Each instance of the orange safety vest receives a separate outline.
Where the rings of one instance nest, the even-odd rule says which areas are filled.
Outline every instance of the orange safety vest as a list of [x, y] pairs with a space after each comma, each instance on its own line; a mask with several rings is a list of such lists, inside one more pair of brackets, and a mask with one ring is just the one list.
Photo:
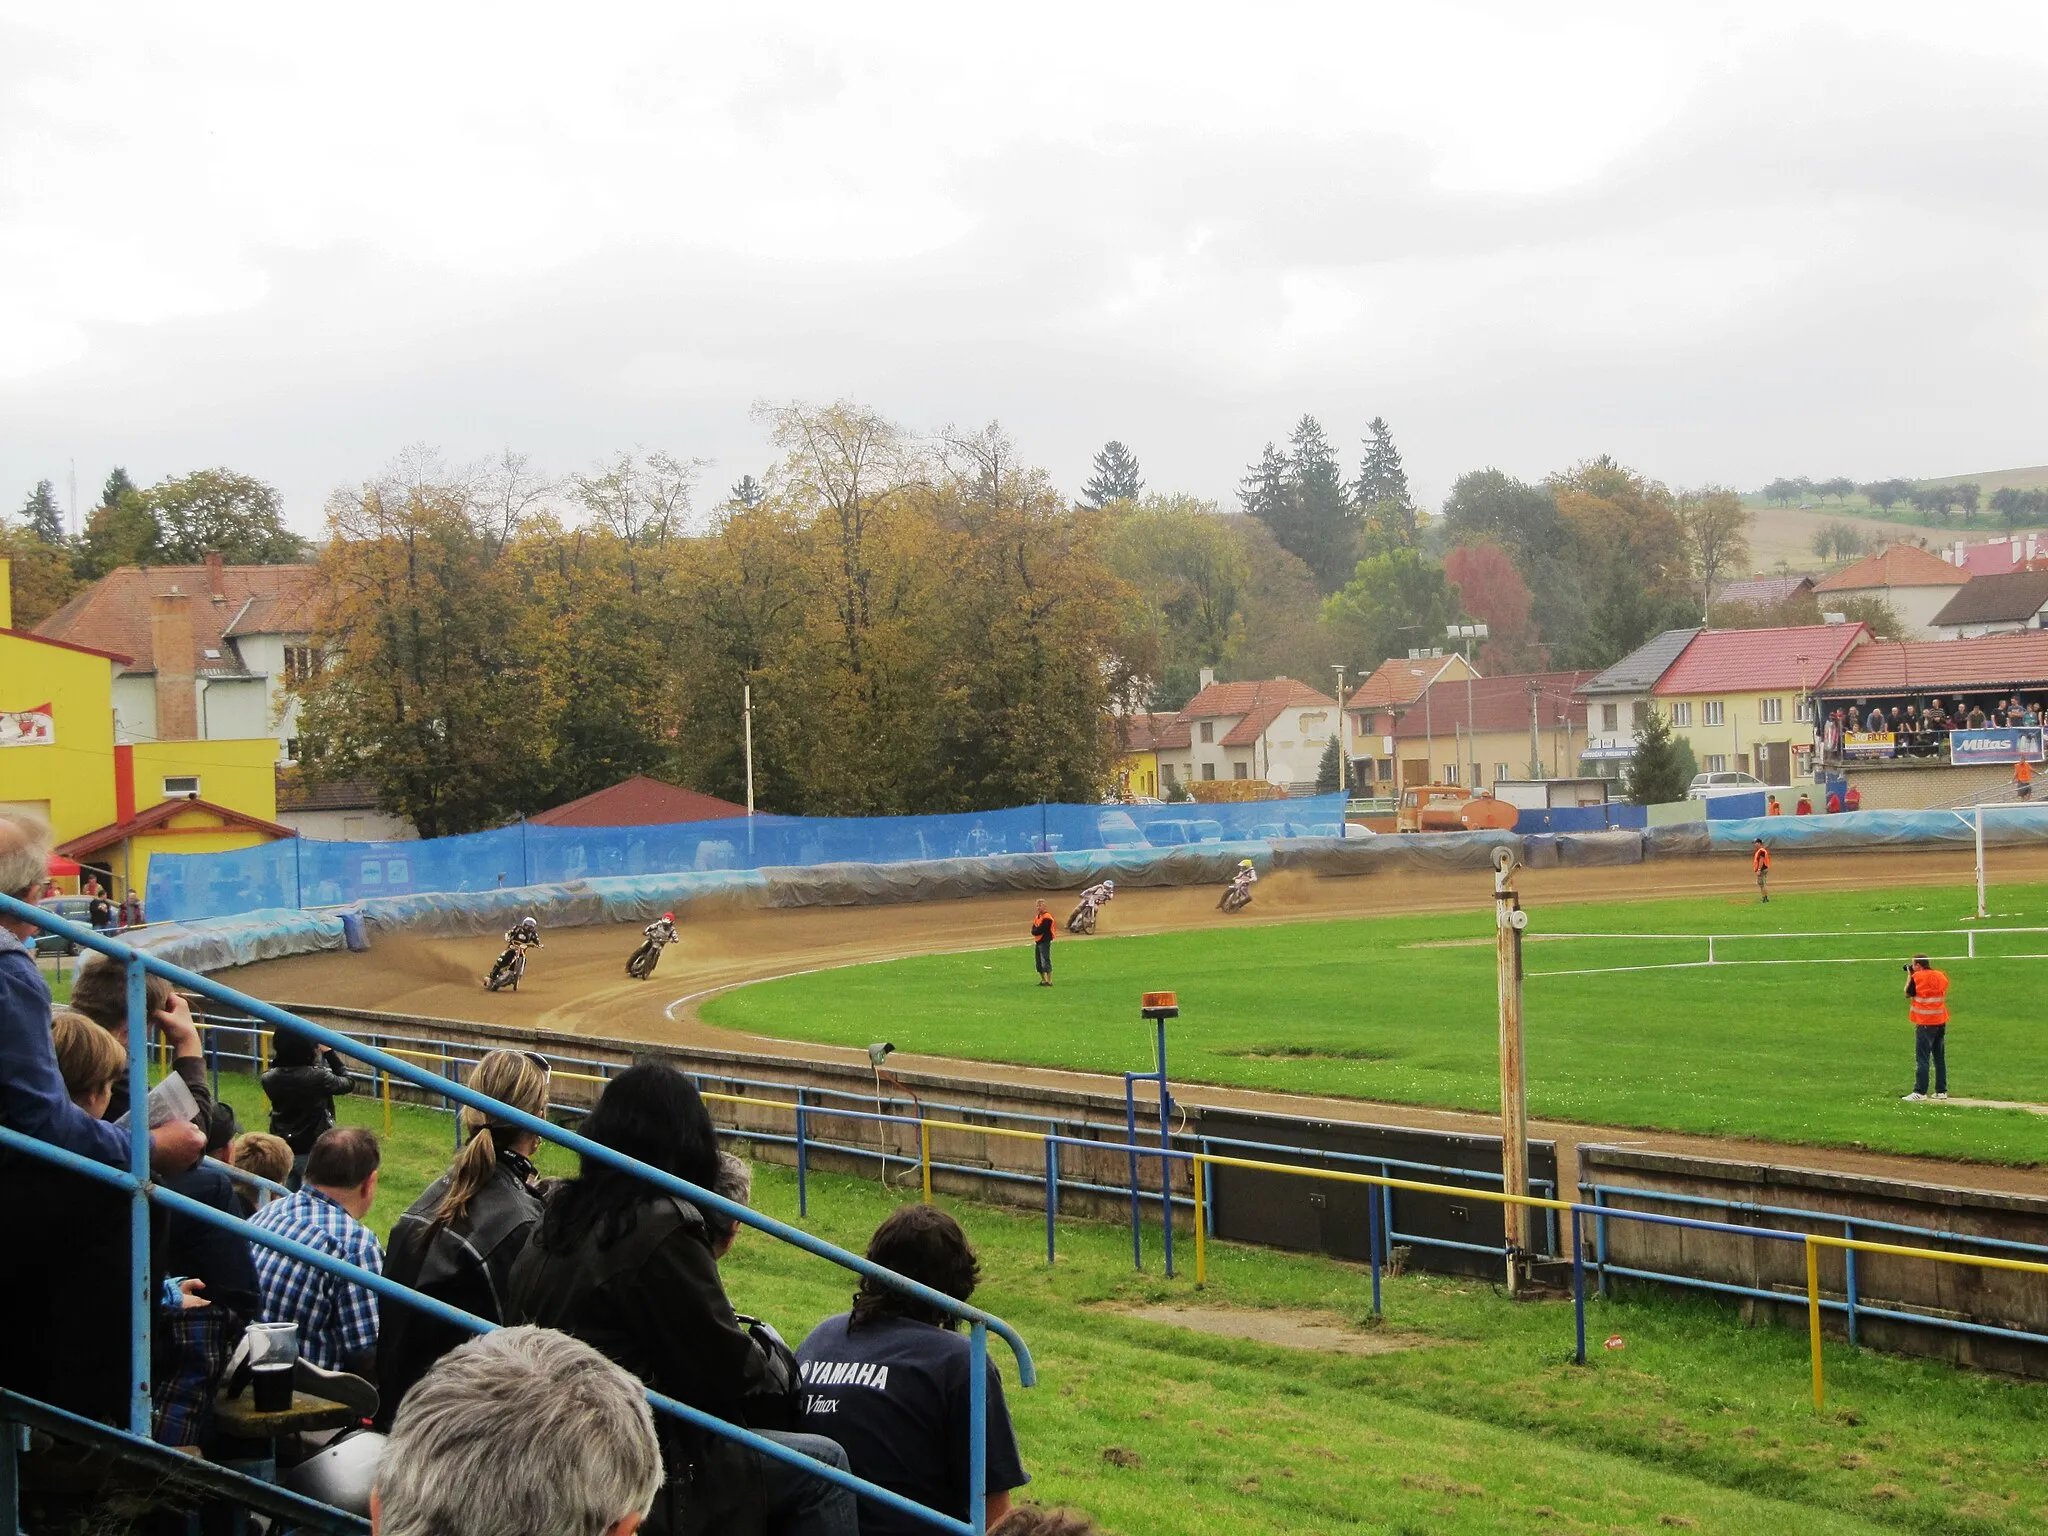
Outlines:
[[1946, 974], [1931, 968], [1913, 973], [1913, 992], [1909, 1002], [1909, 1011], [1912, 1023], [1917, 1027], [1928, 1027], [1947, 1024], [1950, 1020], [1945, 998], [1950, 984]]
[[1770, 869], [1770, 855], [1767, 847], [1757, 846], [1753, 854], [1753, 871], [1760, 873]]
[[2016, 765], [2015, 776], [2015, 782], [2021, 784], [2030, 784], [2033, 778], [2033, 772], [2030, 762], [2022, 760]]

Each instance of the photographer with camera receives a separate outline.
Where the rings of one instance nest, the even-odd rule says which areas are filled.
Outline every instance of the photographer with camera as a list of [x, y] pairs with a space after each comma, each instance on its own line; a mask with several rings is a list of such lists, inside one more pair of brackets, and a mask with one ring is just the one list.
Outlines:
[[1928, 955], [1918, 955], [1905, 967], [1907, 974], [1904, 992], [1909, 1004], [1909, 1015], [1915, 1028], [1915, 1079], [1913, 1091], [1903, 1097], [1906, 1102], [1924, 1101], [1928, 1096], [1930, 1060], [1934, 1071], [1934, 1099], [1948, 1099], [1945, 1053], [1945, 1037], [1949, 1016], [1946, 999], [1950, 983], [1946, 974], [1933, 967]]

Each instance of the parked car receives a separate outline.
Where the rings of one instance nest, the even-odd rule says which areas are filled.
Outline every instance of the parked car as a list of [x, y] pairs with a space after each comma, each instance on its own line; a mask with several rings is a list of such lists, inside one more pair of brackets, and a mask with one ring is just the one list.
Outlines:
[[1192, 841], [1204, 843], [1218, 843], [1225, 840], [1225, 829], [1219, 820], [1196, 820], [1189, 824], [1193, 833]]
[[1734, 795], [1741, 795], [1765, 792], [1769, 786], [1753, 775], [1737, 772], [1698, 773], [1691, 782], [1686, 795], [1687, 800], [1702, 800]]
[[1156, 820], [1151, 822], [1143, 829], [1146, 842], [1155, 847], [1174, 847], [1185, 846], [1202, 840], [1196, 835], [1194, 825], [1185, 821]]
[[[46, 899], [37, 905], [57, 916], [82, 926], [89, 926], [90, 899], [80, 896], [60, 896]], [[79, 952], [77, 944], [57, 934], [44, 932], [36, 936], [34, 947], [36, 954], [72, 956]]]
[[1097, 813], [1097, 830], [1101, 845], [1104, 849], [1139, 848], [1146, 846], [1146, 840], [1133, 817], [1123, 810], [1107, 810]]

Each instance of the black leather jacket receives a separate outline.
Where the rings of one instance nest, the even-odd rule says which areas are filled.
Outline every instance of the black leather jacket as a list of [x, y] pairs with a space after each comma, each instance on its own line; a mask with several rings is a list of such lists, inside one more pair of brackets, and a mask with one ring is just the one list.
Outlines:
[[[507, 1322], [506, 1301], [513, 1267], [539, 1220], [542, 1202], [526, 1181], [531, 1167], [502, 1153], [493, 1172], [460, 1219], [437, 1228], [433, 1223], [449, 1182], [446, 1175], [434, 1182], [394, 1224], [386, 1253], [386, 1276], [491, 1322]], [[379, 1426], [387, 1428], [406, 1392], [445, 1354], [472, 1336], [468, 1330], [432, 1318], [415, 1308], [393, 1303], [383, 1306], [378, 1347]]]
[[263, 1074], [260, 1085], [271, 1102], [270, 1133], [285, 1139], [296, 1156], [307, 1156], [320, 1135], [335, 1125], [332, 1098], [351, 1092], [353, 1084], [342, 1068], [341, 1057], [331, 1050], [323, 1050], [321, 1064], [273, 1069]]
[[[750, 1331], [737, 1318], [724, 1291], [704, 1217], [694, 1206], [678, 1198], [649, 1193], [631, 1230], [606, 1247], [592, 1234], [570, 1253], [551, 1253], [530, 1241], [512, 1269], [513, 1320], [562, 1330], [593, 1346], [656, 1391], [750, 1429], [796, 1427], [797, 1387], [793, 1357], [788, 1349]], [[668, 1415], [656, 1414], [668, 1484], [644, 1528], [655, 1533], [759, 1531], [766, 1477], [780, 1477], [728, 1440], [690, 1429]]]

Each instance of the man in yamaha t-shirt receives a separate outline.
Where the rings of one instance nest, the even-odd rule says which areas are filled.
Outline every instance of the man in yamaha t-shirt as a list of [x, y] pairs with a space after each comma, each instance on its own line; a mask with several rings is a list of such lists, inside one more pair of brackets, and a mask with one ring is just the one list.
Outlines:
[[[968, 1519], [970, 1346], [946, 1315], [864, 1278], [851, 1311], [820, 1322], [798, 1350], [805, 1431], [831, 1436], [844, 1447], [855, 1474], [961, 1520]], [[935, 1206], [911, 1205], [896, 1210], [879, 1226], [866, 1255], [871, 1261], [960, 1300], [967, 1300], [978, 1278], [978, 1262], [956, 1220]], [[992, 1360], [987, 1365], [986, 1473], [987, 1521], [991, 1527], [1009, 1511], [1011, 1490], [1026, 1484], [999, 1378]], [[928, 1526], [863, 1498], [858, 1509], [862, 1536], [923, 1536]]]

